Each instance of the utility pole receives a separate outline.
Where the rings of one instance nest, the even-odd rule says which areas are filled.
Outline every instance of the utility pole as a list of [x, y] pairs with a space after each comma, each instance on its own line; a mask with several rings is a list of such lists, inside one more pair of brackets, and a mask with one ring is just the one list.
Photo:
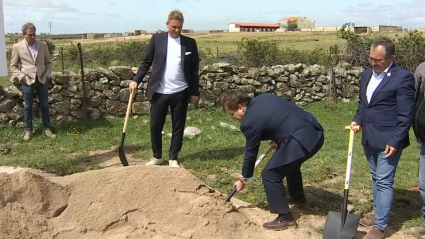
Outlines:
[[53, 26], [52, 22], [49, 21], [48, 24], [48, 26], [50, 30], [50, 36], [51, 34], [51, 29]]

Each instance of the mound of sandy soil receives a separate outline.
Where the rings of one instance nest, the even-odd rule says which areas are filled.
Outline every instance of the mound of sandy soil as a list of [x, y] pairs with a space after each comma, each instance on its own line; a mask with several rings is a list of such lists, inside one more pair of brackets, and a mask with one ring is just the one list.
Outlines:
[[[257, 239], [292, 238], [322, 238], [321, 232], [326, 218], [312, 215], [303, 215], [298, 219], [299, 227], [278, 232], [265, 230], [261, 227], [263, 223], [274, 219], [274, 215], [234, 198], [230, 203], [224, 203], [225, 195], [211, 189], [184, 168], [174, 169], [167, 166], [154, 166], [148, 167], [141, 164], [127, 167], [118, 166], [61, 177], [50, 177], [31, 169], [22, 169], [0, 174], [0, 238], [20, 238], [91, 239], [103, 238], [112, 239], [136, 238], [171, 239], [189, 238], [209, 239], [253, 238]], [[393, 238], [408, 238], [399, 235]], [[298, 210], [297, 215], [303, 214]]]

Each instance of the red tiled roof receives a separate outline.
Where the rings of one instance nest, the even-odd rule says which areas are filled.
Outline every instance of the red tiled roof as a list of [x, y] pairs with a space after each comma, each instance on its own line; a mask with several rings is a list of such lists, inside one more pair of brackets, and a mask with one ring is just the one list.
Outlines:
[[287, 18], [280, 19], [280, 21], [290, 21], [295, 20], [303, 17], [291, 16], [291, 17], [287, 17]]
[[238, 25], [244, 27], [280, 27], [280, 25], [278, 24], [262, 23], [252, 23], [236, 22], [232, 22], [228, 24], [233, 24]]

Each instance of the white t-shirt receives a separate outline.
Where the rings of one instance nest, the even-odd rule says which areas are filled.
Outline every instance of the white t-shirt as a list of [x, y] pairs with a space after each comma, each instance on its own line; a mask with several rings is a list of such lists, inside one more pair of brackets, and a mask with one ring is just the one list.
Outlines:
[[168, 35], [167, 54], [166, 59], [166, 63], [164, 71], [163, 78], [161, 79], [160, 86], [156, 92], [163, 94], [171, 94], [176, 93], [182, 91], [188, 87], [185, 78], [181, 62], [181, 49], [180, 36], [177, 38], [173, 38]]

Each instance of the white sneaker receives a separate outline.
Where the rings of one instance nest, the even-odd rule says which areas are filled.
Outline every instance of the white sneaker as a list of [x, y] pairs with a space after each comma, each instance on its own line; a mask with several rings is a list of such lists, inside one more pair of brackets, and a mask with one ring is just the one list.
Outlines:
[[169, 166], [175, 168], [179, 168], [179, 164], [178, 164], [177, 160], [169, 160]]
[[164, 160], [162, 158], [160, 159], [154, 158], [154, 157], [150, 159], [150, 161], [145, 165], [158, 165], [162, 164]]

